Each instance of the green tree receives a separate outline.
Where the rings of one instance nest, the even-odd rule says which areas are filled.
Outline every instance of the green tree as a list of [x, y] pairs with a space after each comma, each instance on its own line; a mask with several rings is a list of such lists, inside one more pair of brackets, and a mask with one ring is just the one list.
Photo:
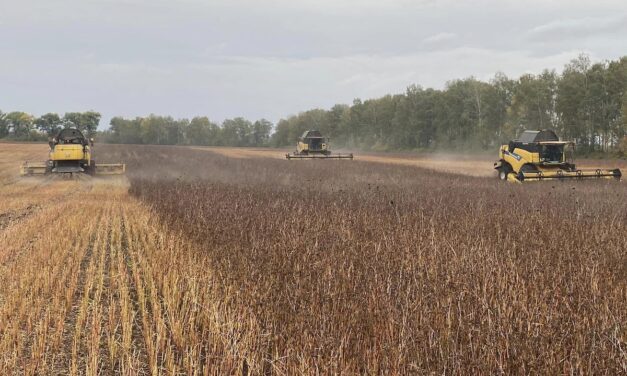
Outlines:
[[506, 142], [516, 136], [516, 126], [509, 121], [508, 112], [511, 107], [515, 89], [515, 82], [502, 73], [497, 73], [494, 78], [490, 81], [490, 87], [486, 95], [486, 100], [488, 104], [488, 109], [486, 112], [486, 128], [488, 133], [487, 137], [499, 144]]
[[223, 122], [222, 129], [222, 138], [224, 145], [235, 146], [250, 146], [252, 139], [252, 123], [244, 118], [238, 117], [233, 119], [227, 119]]
[[251, 133], [252, 138], [251, 142], [253, 146], [267, 146], [270, 138], [270, 134], [274, 125], [269, 121], [265, 119], [260, 119], [255, 122], [252, 126], [252, 135]]
[[183, 144], [185, 140], [186, 129], [190, 122], [186, 119], [175, 120], [171, 117], [165, 117], [166, 125], [166, 130], [167, 134], [165, 143], [170, 145], [174, 145]]
[[31, 140], [31, 131], [33, 130], [34, 120], [33, 116], [27, 113], [23, 112], [16, 111], [7, 114], [6, 117], [9, 133], [15, 138], [20, 139], [24, 139]]
[[100, 122], [101, 114], [97, 112], [93, 111], [87, 111], [82, 114], [82, 119], [84, 128], [89, 135], [96, 132]]
[[187, 144], [196, 145], [219, 145], [219, 134], [220, 130], [218, 126], [210, 121], [207, 117], [194, 117], [186, 128], [186, 134]]
[[142, 118], [140, 125], [141, 133], [142, 143], [147, 144], [168, 144], [167, 126], [167, 122], [165, 118], [151, 114], [151, 115], [145, 118]]
[[441, 126], [438, 133], [440, 141], [451, 146], [458, 146], [466, 144], [470, 144], [476, 141], [476, 130], [482, 126], [482, 101], [481, 90], [473, 77], [465, 80], [456, 80], [448, 83], [443, 96], [443, 100], [446, 108], [444, 117], [446, 120]]
[[343, 144], [346, 142], [346, 134], [342, 133], [342, 124], [343, 118], [347, 115], [350, 110], [349, 106], [340, 104], [335, 104], [326, 114], [326, 118], [325, 122], [327, 126], [325, 130], [329, 137], [333, 138], [335, 143], [336, 142]]
[[63, 123], [61, 119], [58, 114], [54, 113], [47, 113], [34, 120], [34, 122], [38, 130], [48, 135], [48, 136], [52, 136], [56, 134], [62, 127]]
[[607, 68], [606, 79], [609, 103], [608, 104], [609, 131], [610, 135], [608, 139], [612, 145], [621, 142], [627, 134], [627, 57], [623, 57], [618, 61], [614, 61], [610, 62]]
[[559, 116], [556, 108], [556, 104], [559, 81], [559, 77], [555, 71], [551, 71], [545, 70], [539, 75], [526, 74], [520, 77], [512, 89], [511, 101], [508, 113], [509, 115], [507, 123], [512, 125], [507, 133], [510, 138], [514, 136], [511, 131], [515, 129], [514, 134], [523, 129], [546, 129], [550, 128], [555, 129], [559, 127]]
[[622, 99], [621, 113], [620, 117], [617, 122], [617, 135], [619, 139], [624, 140], [627, 136], [627, 91], [626, 93]]
[[87, 133], [87, 136], [90, 137], [97, 129], [100, 121], [101, 115], [100, 113], [93, 111], [82, 112], [73, 112], [65, 113], [63, 120], [63, 124], [65, 128], [76, 128], [83, 132]]
[[132, 120], [128, 120], [121, 117], [115, 117], [111, 119], [110, 124], [111, 137], [110, 141], [114, 143], [135, 144], [140, 144], [144, 141], [142, 139], [141, 126], [142, 118], [137, 118]]
[[9, 133], [9, 123], [6, 116], [7, 114], [0, 111], [0, 138], [2, 138], [6, 137]]
[[556, 108], [561, 120], [561, 124], [560, 128], [562, 137], [574, 140], [585, 148], [591, 148], [593, 139], [590, 130], [589, 117], [589, 108], [586, 102], [586, 94], [588, 90], [588, 78], [587, 73], [590, 66], [590, 61], [587, 56], [583, 55], [571, 61], [565, 68], [557, 89], [557, 99]]
[[271, 135], [271, 142], [272, 146], [276, 147], [280, 147], [290, 145], [289, 135], [290, 133], [290, 129], [292, 126], [289, 119], [281, 119], [277, 124], [275, 132]]

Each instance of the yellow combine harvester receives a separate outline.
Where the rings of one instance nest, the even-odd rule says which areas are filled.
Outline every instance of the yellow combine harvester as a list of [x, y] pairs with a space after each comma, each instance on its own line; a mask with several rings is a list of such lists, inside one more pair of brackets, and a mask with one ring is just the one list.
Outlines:
[[295, 152], [286, 154], [287, 160], [294, 159], [353, 159], [353, 154], [341, 154], [337, 153], [333, 154], [329, 148], [329, 139], [322, 136], [320, 132], [316, 130], [306, 130], [299, 139], [297, 145], [297, 149]]
[[573, 179], [602, 178], [614, 178], [620, 180], [622, 175], [620, 169], [595, 169], [585, 170], [577, 169], [571, 158], [567, 158], [568, 147], [574, 146], [574, 141], [561, 141], [554, 131], [548, 130], [535, 131], [527, 130], [516, 140], [510, 141], [508, 145], [501, 146], [499, 153], [499, 161], [494, 163], [494, 167], [498, 172], [499, 179], [516, 182], [531, 181]]
[[71, 128], [67, 128], [60, 131], [49, 143], [50, 148], [48, 162], [39, 163], [25, 162], [21, 167], [20, 175], [24, 176], [54, 174], [63, 174], [84, 173], [91, 175], [116, 175], [125, 173], [125, 164], [120, 163], [114, 164], [97, 164], [93, 156], [93, 139], [88, 139], [77, 129]]

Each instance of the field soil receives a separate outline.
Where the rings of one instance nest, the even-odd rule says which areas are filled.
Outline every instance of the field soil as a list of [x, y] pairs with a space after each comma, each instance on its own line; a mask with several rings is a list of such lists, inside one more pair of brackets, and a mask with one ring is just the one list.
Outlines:
[[[411, 166], [437, 171], [471, 176], [486, 177], [497, 176], [492, 165], [498, 158], [496, 153], [492, 155], [475, 153], [471, 154], [465, 154], [450, 152], [420, 153], [420, 154], [404, 152], [388, 153], [356, 152], [354, 160], [378, 163]], [[292, 152], [292, 149], [244, 148], [222, 147], [193, 147], [193, 149], [209, 151], [232, 158], [264, 158], [285, 159], [285, 154]], [[582, 159], [576, 161], [579, 168], [627, 168], [627, 160], [604, 160]], [[301, 161], [293, 161], [297, 163]]]
[[[408, 153], [371, 153], [356, 153], [353, 160], [387, 164], [394, 164], [418, 167], [441, 171], [473, 176], [488, 176], [495, 175], [492, 166], [493, 161], [489, 157], [483, 156], [467, 157], [469, 156], [442, 153], [430, 155], [412, 155]], [[229, 157], [236, 158], [266, 158], [285, 159], [285, 154], [291, 152], [291, 149], [278, 150], [272, 149], [236, 148], [206, 147], [199, 148], [194, 149], [209, 151]], [[293, 161], [296, 163], [303, 161]]]
[[[44, 144], [2, 144], [0, 151], [0, 374], [7, 374], [353, 374], [503, 374], [627, 374], [627, 186], [612, 180], [514, 185], [495, 180], [491, 158], [458, 155], [358, 154], [355, 161], [286, 161], [283, 151], [260, 149], [97, 145], [98, 162], [126, 162], [128, 174], [120, 177], [18, 177], [19, 164], [25, 160], [44, 161], [47, 149]], [[625, 162], [581, 161], [582, 166], [625, 167]]]

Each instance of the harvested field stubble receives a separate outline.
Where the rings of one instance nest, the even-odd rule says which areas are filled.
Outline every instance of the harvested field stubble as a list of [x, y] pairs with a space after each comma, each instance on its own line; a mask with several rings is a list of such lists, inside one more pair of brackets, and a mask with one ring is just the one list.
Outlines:
[[[624, 183], [609, 181], [539, 183], [526, 185], [499, 184], [495, 179], [446, 174], [405, 166], [339, 161], [304, 161], [296, 163], [272, 159], [232, 159], [208, 152], [178, 148], [135, 146], [130, 153], [122, 146], [107, 149], [106, 159], [127, 161], [131, 185], [130, 192], [151, 207], [163, 226], [194, 247], [139, 248], [131, 252], [147, 259], [134, 261], [147, 273], [134, 277], [152, 302], [164, 302], [160, 309], [147, 310], [163, 317], [163, 322], [144, 322], [144, 330], [169, 333], [169, 341], [146, 349], [153, 364], [201, 365], [206, 370], [301, 373], [427, 373], [627, 373], [627, 189]], [[193, 359], [185, 358], [193, 350]]]

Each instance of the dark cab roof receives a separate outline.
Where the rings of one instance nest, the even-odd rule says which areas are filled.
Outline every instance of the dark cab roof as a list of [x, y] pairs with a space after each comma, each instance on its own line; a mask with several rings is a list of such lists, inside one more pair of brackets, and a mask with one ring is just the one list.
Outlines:
[[65, 128], [61, 130], [60, 130], [56, 138], [59, 140], [81, 139], [85, 139], [84, 135], [77, 129], [73, 128]]
[[551, 130], [525, 130], [519, 137], [515, 142], [526, 143], [549, 142], [559, 141], [559, 138], [555, 132]]
[[307, 130], [302, 134], [301, 138], [321, 138], [323, 137], [321, 133], [317, 130]]

